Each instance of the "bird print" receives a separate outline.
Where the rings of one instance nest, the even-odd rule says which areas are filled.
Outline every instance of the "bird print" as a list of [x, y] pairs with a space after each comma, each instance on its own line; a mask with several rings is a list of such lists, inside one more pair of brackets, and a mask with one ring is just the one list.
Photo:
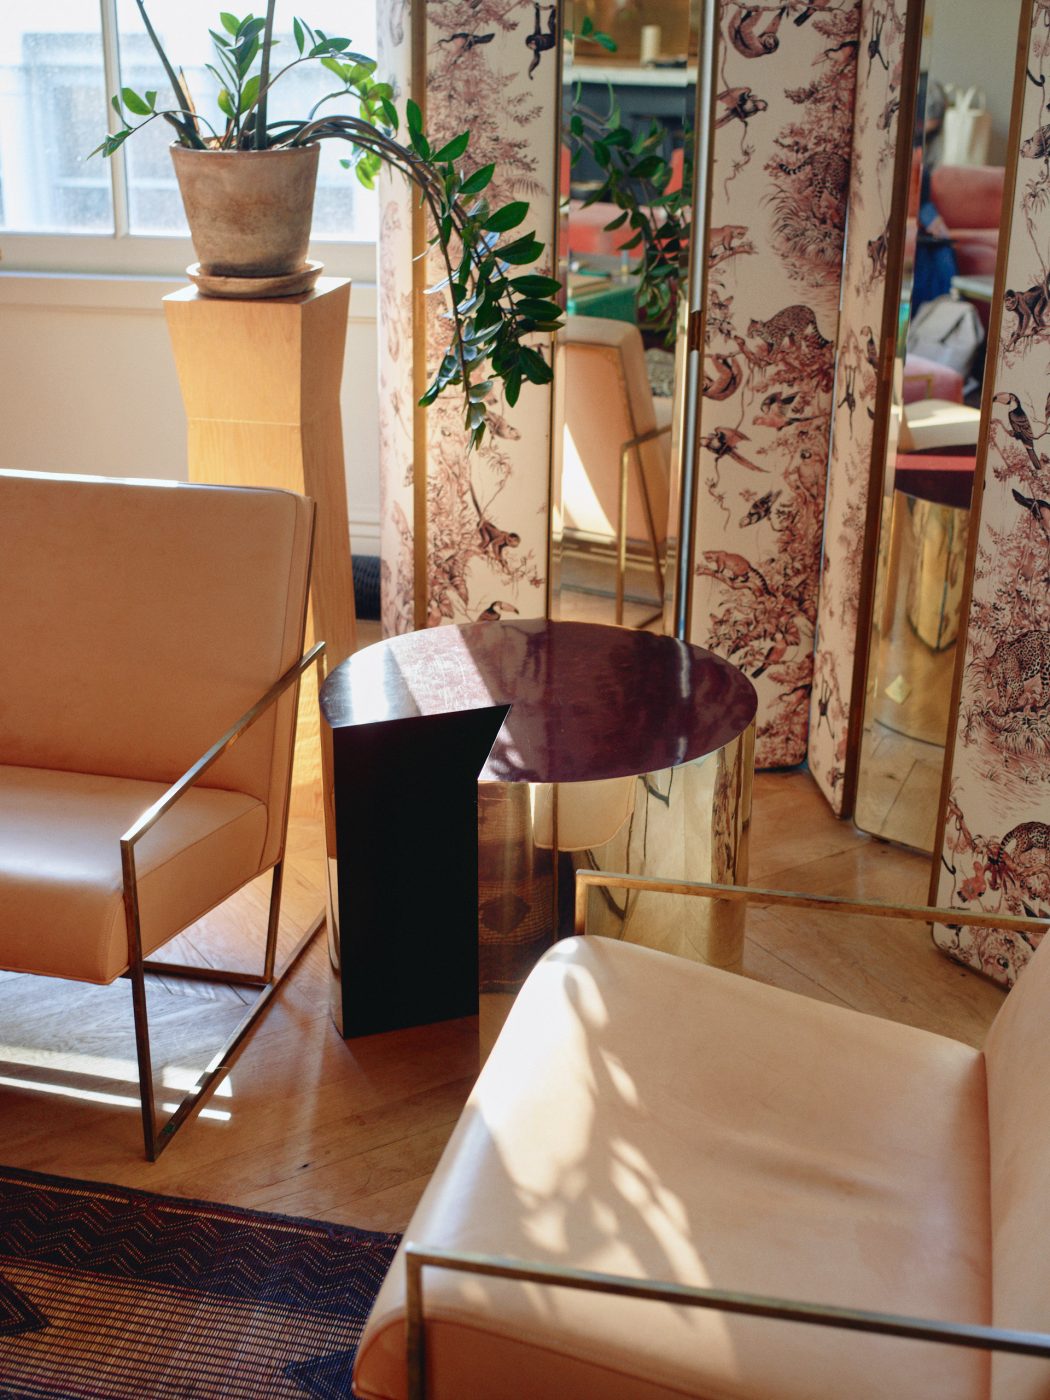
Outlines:
[[1024, 446], [1036, 472], [1042, 472], [1042, 463], [1034, 447], [1035, 437], [1031, 423], [1016, 394], [1009, 392], [1000, 392], [993, 395], [993, 401], [1008, 406], [1007, 420], [1009, 435]]
[[464, 31], [459, 31], [437, 41], [438, 45], [456, 44], [455, 59], [460, 58], [477, 46], [490, 43], [495, 37], [495, 32], [484, 34], [471, 33]]
[[740, 120], [746, 129], [750, 118], [768, 109], [768, 102], [764, 99], [755, 96], [750, 87], [739, 87], [726, 90], [718, 95], [718, 99], [728, 110], [714, 123], [717, 129], [734, 120]]
[[519, 614], [519, 610], [515, 606], [499, 600], [495, 600], [484, 610], [479, 614], [478, 621], [483, 622], [490, 622], [499, 621], [503, 613]]
[[1017, 504], [1027, 511], [1040, 526], [1049, 542], [1050, 540], [1050, 502], [1040, 499], [1031, 498], [1012, 488], [1012, 495]]
[[768, 492], [752, 502], [746, 514], [740, 519], [739, 526], [743, 528], [770, 518], [773, 507], [782, 493], [782, 489], [776, 489]]
[[877, 372], [879, 368], [879, 358], [878, 347], [872, 329], [868, 324], [861, 328], [861, 334], [867, 337], [865, 348], [865, 357], [869, 365]]
[[713, 454], [719, 463], [723, 457], [727, 457], [752, 471], [765, 472], [769, 469], [757, 465], [745, 458], [737, 449], [737, 444], [751, 440], [746, 435], [736, 430], [716, 427], [712, 433], [700, 439], [702, 445]]

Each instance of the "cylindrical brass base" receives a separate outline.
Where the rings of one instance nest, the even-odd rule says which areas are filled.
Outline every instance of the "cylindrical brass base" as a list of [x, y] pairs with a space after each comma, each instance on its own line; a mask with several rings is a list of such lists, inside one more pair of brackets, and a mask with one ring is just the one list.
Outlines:
[[[746, 884], [753, 767], [754, 725], [717, 752], [662, 772], [595, 782], [548, 784], [481, 784], [479, 792], [479, 891], [480, 981], [482, 991], [505, 992], [518, 988], [541, 953], [557, 938], [572, 933], [574, 872], [579, 866], [661, 878]], [[745, 906], [702, 900], [672, 900], [646, 892], [627, 894], [595, 889], [588, 921], [588, 931], [664, 950], [718, 967], [739, 968], [742, 959]]]

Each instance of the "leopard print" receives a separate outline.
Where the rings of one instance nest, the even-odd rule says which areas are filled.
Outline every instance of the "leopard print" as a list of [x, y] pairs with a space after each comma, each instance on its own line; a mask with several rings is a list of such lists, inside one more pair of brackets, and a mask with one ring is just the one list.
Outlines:
[[995, 686], [999, 700], [996, 713], [1006, 715], [1022, 708], [1026, 681], [1038, 676], [1040, 682], [1039, 709], [1045, 709], [1050, 701], [1050, 631], [1033, 631], [999, 643], [987, 664], [988, 677]]
[[788, 338], [797, 345], [807, 334], [819, 348], [827, 347], [831, 342], [820, 334], [813, 309], [807, 305], [797, 304], [785, 308], [766, 321], [753, 319], [749, 322], [748, 335], [758, 337], [764, 341], [770, 353], [776, 353]]
[[[1002, 839], [999, 845], [1001, 851], [1006, 851], [1015, 858], [1037, 849], [1050, 852], [1050, 825], [1037, 821], [1029, 821], [1012, 828]], [[1008, 850], [1012, 843], [1014, 849]]]
[[810, 170], [811, 190], [815, 196], [828, 195], [840, 202], [844, 197], [848, 188], [850, 169], [850, 161], [839, 153], [832, 151], [818, 151], [807, 156], [794, 166], [789, 165], [786, 160], [777, 163], [783, 173], [794, 176], [806, 169]]

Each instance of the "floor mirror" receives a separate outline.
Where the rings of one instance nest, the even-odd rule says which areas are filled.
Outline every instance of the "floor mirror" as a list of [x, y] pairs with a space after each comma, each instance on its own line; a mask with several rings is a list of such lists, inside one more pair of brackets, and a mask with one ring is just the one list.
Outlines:
[[559, 336], [552, 492], [552, 616], [664, 630], [669, 554], [685, 398], [683, 336], [688, 306], [688, 240], [693, 182], [693, 141], [700, 6], [693, 0], [644, 0], [629, 7], [607, 0], [570, 0], [565, 9], [559, 186], [559, 272], [567, 291], [565, 327]]
[[1000, 239], [1006, 136], [1009, 124], [1020, 0], [998, 0], [991, 15], [968, 0], [926, 0], [909, 169], [896, 175], [909, 181], [906, 225], [890, 233], [904, 242], [897, 336], [882, 504], [855, 813], [856, 824], [864, 831], [922, 852], [933, 853], [957, 648], [965, 627], [963, 607], [971, 500], [981, 415], [985, 341]]

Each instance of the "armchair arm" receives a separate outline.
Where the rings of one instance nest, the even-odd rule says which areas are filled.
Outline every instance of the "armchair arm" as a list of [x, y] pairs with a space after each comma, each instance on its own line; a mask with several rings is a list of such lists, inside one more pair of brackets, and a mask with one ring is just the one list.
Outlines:
[[[291, 667], [125, 832], [120, 841], [124, 902], [129, 944], [129, 964], [141, 971], [142, 959], [141, 923], [134, 847], [157, 822], [261, 716], [324, 653], [325, 641], [319, 641]], [[265, 982], [272, 981], [274, 936], [268, 940]]]
[[261, 716], [323, 653], [326, 645], [325, 641], [319, 641], [307, 652], [206, 751], [121, 837], [121, 849], [132, 848], [191, 786], [196, 784], [204, 774]]
[[409, 1400], [426, 1400], [425, 1332], [423, 1312], [423, 1268], [430, 1266], [482, 1276], [510, 1279], [614, 1295], [669, 1302], [676, 1305], [746, 1315], [1030, 1356], [1050, 1357], [1050, 1335], [972, 1324], [953, 1323], [824, 1304], [816, 1304], [664, 1281], [652, 1281], [557, 1265], [540, 1265], [498, 1256], [423, 1246], [407, 1240], [404, 1247], [406, 1274], [406, 1338]]
[[1050, 932], [1050, 920], [997, 914], [984, 910], [948, 909], [922, 905], [893, 905], [834, 896], [823, 896], [753, 887], [651, 878], [620, 873], [581, 869], [576, 872], [575, 895], [575, 932], [581, 935], [586, 933], [587, 890], [593, 886], [615, 889], [668, 893], [734, 902], [752, 902], [761, 907], [785, 906], [818, 910], [836, 910], [841, 913], [930, 923], [941, 922], [969, 926], [988, 926], [1020, 932]]

